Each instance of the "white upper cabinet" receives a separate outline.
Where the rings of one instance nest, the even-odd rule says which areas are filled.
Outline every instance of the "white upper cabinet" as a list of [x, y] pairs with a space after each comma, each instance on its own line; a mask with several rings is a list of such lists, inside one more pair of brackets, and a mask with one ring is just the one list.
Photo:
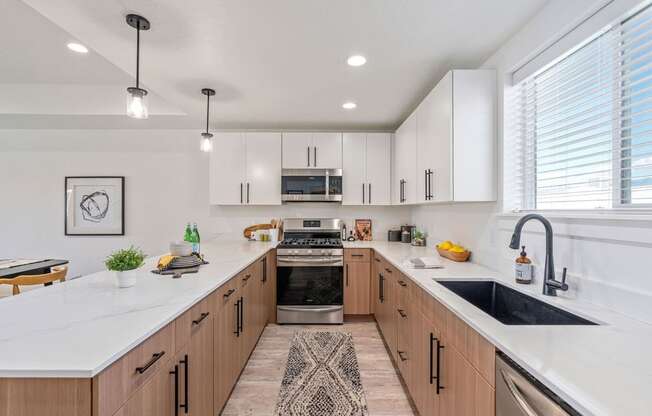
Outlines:
[[395, 136], [394, 151], [394, 176], [392, 190], [393, 188], [393, 202], [396, 204], [412, 204], [416, 202], [417, 186], [417, 172], [416, 161], [417, 153], [416, 149], [417, 141], [417, 115], [413, 112], [399, 128], [396, 132]]
[[283, 168], [288, 169], [311, 169], [315, 168], [326, 169], [342, 169], [342, 133], [314, 133], [292, 132], [290, 133], [283, 133], [282, 145], [283, 153]]
[[343, 133], [343, 205], [389, 205], [391, 201], [390, 194], [391, 134], [385, 133]]
[[217, 133], [214, 138], [214, 150], [210, 156], [210, 203], [217, 205], [281, 205], [281, 133]]
[[255, 132], [245, 134], [246, 140], [246, 182], [248, 189], [248, 203], [256, 205], [276, 205], [281, 204], [281, 133], [274, 133]]
[[[394, 186], [401, 187], [399, 181], [409, 175], [408, 167], [416, 165], [415, 174], [416, 186], [407, 186], [407, 190], [403, 192], [403, 203], [455, 202], [474, 201], [496, 201], [495, 142], [495, 104], [496, 76], [494, 70], [452, 70], [438, 83], [410, 117], [396, 131], [395, 172]], [[395, 192], [394, 203], [401, 203], [401, 191], [399, 187]], [[416, 146], [410, 148], [413, 139]]]
[[313, 143], [312, 133], [298, 133], [293, 132], [289, 133], [283, 133], [282, 138], [282, 167], [288, 169], [303, 169], [312, 167], [312, 156], [311, 158]]

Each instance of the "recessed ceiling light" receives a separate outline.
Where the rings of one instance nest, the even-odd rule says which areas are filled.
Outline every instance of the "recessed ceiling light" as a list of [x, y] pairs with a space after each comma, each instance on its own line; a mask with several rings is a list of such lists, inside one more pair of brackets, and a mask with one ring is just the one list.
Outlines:
[[349, 110], [351, 109], [355, 109], [357, 106], [357, 104], [353, 102], [344, 102], [346, 103], [342, 104], [342, 108]]
[[88, 50], [84, 45], [77, 43], [72, 42], [74, 43], [68, 43], [67, 46], [69, 49], [75, 52], [80, 53], [88, 53]]
[[356, 67], [364, 65], [366, 63], [366, 59], [364, 56], [360, 55], [352, 55], [354, 56], [350, 56], [347, 60], [348, 65]]

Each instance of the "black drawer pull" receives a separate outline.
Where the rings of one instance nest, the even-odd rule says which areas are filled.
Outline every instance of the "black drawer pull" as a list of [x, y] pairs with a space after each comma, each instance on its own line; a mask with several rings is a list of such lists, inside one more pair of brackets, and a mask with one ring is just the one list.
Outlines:
[[380, 259], [378, 258], [374, 258], [376, 262], [380, 262]]
[[444, 386], [441, 385], [440, 368], [440, 361], [441, 357], [440, 356], [440, 351], [445, 348], [441, 344], [439, 339], [435, 339], [436, 343], [437, 354], [436, 357], [436, 393], [439, 395], [441, 389], [444, 389]]
[[205, 313], [201, 313], [200, 317], [197, 319], [192, 321], [192, 324], [195, 325], [199, 325], [205, 318], [209, 316], [210, 313], [208, 312], [203, 312]]
[[231, 297], [229, 296], [235, 292], [235, 289], [231, 288], [233, 289], [229, 289], [223, 296], [225, 299], [229, 297]]
[[151, 359], [143, 366], [139, 367], [136, 368], [136, 373], [143, 374], [162, 357], [165, 353], [165, 351], [161, 351], [161, 352], [153, 354]]
[[180, 360], [180, 364], [183, 364], [185, 368], [184, 375], [184, 395], [185, 403], [178, 406], [184, 409], [184, 413], [188, 414], [189, 408], [189, 363], [188, 356], [189, 355], [185, 354], [184, 359]]
[[238, 337], [240, 336], [240, 300], [238, 300], [234, 303], [235, 311], [235, 329], [233, 333]]
[[251, 277], [251, 274], [248, 274], [244, 276], [243, 279], [244, 282], [248, 281]]
[[351, 254], [351, 258], [352, 257], [360, 258], [365, 256], [362, 254]]
[[400, 309], [397, 309], [398, 312], [402, 318], [407, 318], [407, 315], [404, 310]]
[[388, 273], [392, 273], [391, 269], [387, 268], [385, 268], [385, 271]]
[[404, 357], [405, 352], [403, 351], [397, 351], [398, 354], [400, 359], [402, 360], [400, 361], [406, 361], [407, 359], [408, 358]]
[[406, 287], [407, 285], [407, 283], [406, 282], [402, 280], [398, 280], [399, 285], [403, 287]]

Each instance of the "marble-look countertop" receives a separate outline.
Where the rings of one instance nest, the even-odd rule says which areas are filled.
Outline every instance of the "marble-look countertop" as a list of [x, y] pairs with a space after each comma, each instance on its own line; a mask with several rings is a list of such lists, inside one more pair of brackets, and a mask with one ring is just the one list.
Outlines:
[[[541, 280], [531, 285], [518, 285], [513, 279], [473, 263], [456, 263], [442, 258], [443, 269], [418, 270], [411, 267], [408, 259], [419, 256], [438, 256], [434, 248], [416, 247], [401, 243], [374, 241], [370, 242], [345, 242], [345, 248], [372, 248], [452, 311], [468, 324], [585, 416], [648, 416], [652, 414], [652, 326], [609, 310], [576, 300], [565, 298], [563, 292], [557, 297], [542, 296]], [[597, 326], [510, 326], [502, 324], [433, 280], [457, 278], [496, 280], [508, 286], [563, 309], [601, 324]]]
[[[652, 408], [652, 361], [650, 350], [652, 343], [652, 326], [599, 307], [561, 296], [554, 298], [542, 296], [540, 284], [526, 286], [514, 284], [513, 279], [473, 263], [456, 263], [442, 259], [443, 269], [420, 270], [412, 269], [407, 261], [411, 257], [437, 255], [433, 248], [413, 247], [401, 242], [344, 242], [347, 248], [372, 248], [504, 352], [585, 416], [649, 415]], [[237, 240], [217, 240], [203, 244], [202, 248], [210, 264], [202, 267], [199, 273], [178, 279], [149, 273], [157, 258], [148, 259], [136, 286], [126, 289], [117, 288], [112, 273], [99, 272], [61, 284], [0, 299], [0, 377], [93, 377], [134, 347], [173, 320], [272, 248], [275, 244]], [[466, 278], [495, 280], [566, 310], [600, 323], [600, 326], [506, 326], [495, 320], [434, 281], [438, 279]]]
[[18, 296], [0, 298], [0, 377], [93, 377], [119, 358], [180, 315], [274, 247], [273, 243], [251, 242], [242, 239], [229, 241], [214, 241], [202, 244], [202, 250], [210, 264], [202, 266], [197, 274], [186, 274], [180, 279], [152, 274], [158, 257], [149, 258], [141, 269], [136, 286], [123, 289], [118, 288], [113, 273], [105, 271], [92, 274], [60, 284], [25, 292]]

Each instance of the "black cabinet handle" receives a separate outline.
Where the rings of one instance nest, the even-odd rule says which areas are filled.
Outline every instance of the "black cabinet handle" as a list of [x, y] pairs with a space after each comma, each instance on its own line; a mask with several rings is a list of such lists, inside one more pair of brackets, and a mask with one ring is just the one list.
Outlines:
[[179, 391], [178, 387], [179, 381], [179, 374], [178, 365], [175, 365], [174, 370], [170, 371], [169, 373], [174, 376], [174, 416], [178, 416], [179, 402]]
[[247, 282], [251, 277], [251, 274], [246, 274], [243, 278], [243, 282]]
[[434, 171], [430, 170], [429, 175], [429, 199], [431, 199], [431, 201], [434, 197], [434, 195], [432, 183], [433, 182], [432, 180], [434, 176]]
[[239, 328], [239, 332], [241, 333], [243, 332], [244, 324], [244, 299], [242, 296], [240, 299], [240, 316], [239, 323], [240, 327]]
[[408, 358], [404, 357], [405, 352], [403, 351], [398, 351], [397, 349], [397, 352], [401, 361], [406, 361], [407, 359]]
[[402, 280], [398, 280], [398, 284], [403, 287], [406, 287], [407, 285], [407, 283], [406, 282]]
[[377, 262], [380, 262], [380, 259], [379, 258], [375, 258], [373, 259]]
[[248, 205], [250, 202], [250, 184], [251, 183], [247, 182], [246, 187], [246, 194], [247, 198], [246, 199]]
[[385, 270], [386, 272], [391, 274], [392, 273], [391, 269], [387, 268], [385, 268]]
[[262, 262], [263, 266], [262, 281], [263, 283], [267, 281], [267, 257], [263, 257]]
[[184, 413], [188, 414], [189, 410], [189, 365], [188, 354], [184, 354], [184, 359], [180, 360], [180, 364], [184, 365], [184, 393], [185, 403], [179, 404], [179, 408], [180, 407], [184, 409]]
[[425, 170], [424, 171], [424, 183], [425, 187], [424, 194], [424, 200], [428, 200], [429, 192], [428, 188], [428, 184], [429, 174], [427, 169]]
[[310, 148], [308, 145], [307, 150], [307, 167], [310, 167]]
[[200, 317], [192, 321], [192, 324], [195, 325], [199, 325], [204, 319], [210, 315], [210, 313], [208, 312], [204, 312], [202, 313], [201, 313]]
[[349, 266], [350, 265], [346, 264], [346, 285], [348, 288], [349, 284]]
[[236, 319], [235, 324], [235, 329], [234, 333], [238, 338], [240, 334], [240, 300], [237, 300], [234, 305], [235, 309], [235, 315]]
[[362, 204], [365, 204], [365, 185], [366, 184], [362, 183]]
[[316, 167], [317, 167], [317, 149], [316, 145], [313, 149], [313, 162], [314, 160], [313, 166]]
[[243, 201], [243, 183], [240, 183], [240, 202], [242, 205]]
[[379, 275], [379, 299], [382, 304], [384, 301], [384, 277], [380, 272]]
[[229, 289], [223, 296], [225, 299], [229, 297], [231, 297], [229, 296], [235, 292], [235, 289], [231, 288], [233, 289]]
[[362, 254], [351, 254], [351, 257], [361, 258], [365, 256]]
[[436, 383], [436, 392], [438, 396], [441, 390], [445, 388], [441, 385], [440, 368], [440, 361], [441, 359], [440, 354], [441, 356], [440, 351], [445, 348], [443, 347], [445, 346], [441, 345], [440, 341], [437, 337], [435, 340], [436, 344], [436, 348], [437, 352], [436, 357], [436, 377], [435, 375]]
[[407, 315], [404, 310], [400, 309], [397, 309], [398, 312], [402, 318], [407, 318]]
[[160, 351], [162, 352], [155, 353], [153, 354], [151, 359], [144, 365], [135, 369], [135, 372], [139, 374], [143, 374], [162, 357], [164, 356], [165, 352], [166, 351]]

